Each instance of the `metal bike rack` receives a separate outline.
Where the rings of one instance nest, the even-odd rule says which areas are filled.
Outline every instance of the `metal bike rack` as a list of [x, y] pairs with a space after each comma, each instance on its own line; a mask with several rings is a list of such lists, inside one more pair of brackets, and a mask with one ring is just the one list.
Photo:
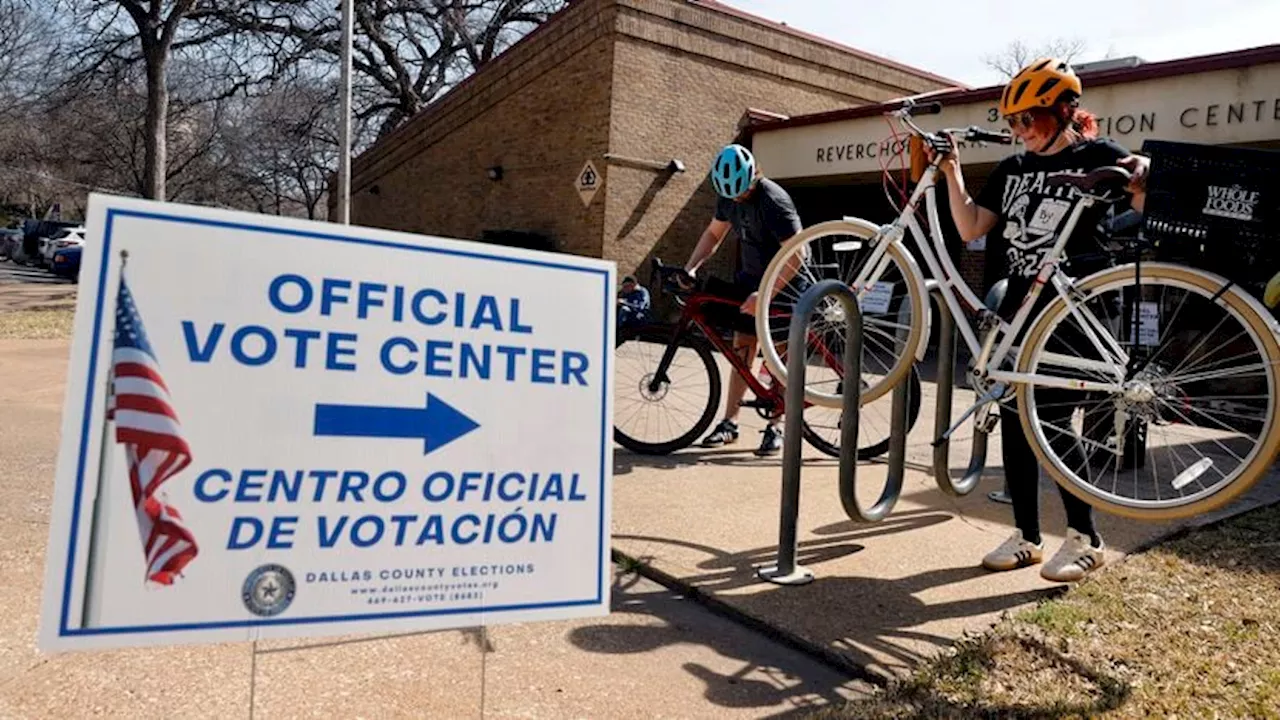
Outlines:
[[[777, 564], [757, 569], [760, 578], [779, 585], [801, 585], [812, 581], [815, 577], [810, 570], [796, 564], [802, 437], [801, 425], [805, 404], [804, 391], [807, 366], [805, 352], [791, 352], [788, 358], [780, 528]], [[900, 382], [893, 392], [888, 476], [882, 495], [872, 508], [863, 510], [855, 495], [861, 388], [860, 381], [842, 383], [841, 451], [839, 461], [839, 491], [842, 504], [851, 521], [876, 522], [886, 517], [899, 498], [905, 474], [906, 425], [908, 381]], [[809, 288], [798, 300], [789, 328], [788, 348], [804, 348], [807, 325], [819, 301], [834, 295], [844, 309], [848, 337], [843, 363], [844, 378], [861, 378], [862, 316], [855, 293], [845, 284], [836, 280], [825, 280]]]
[[938, 441], [951, 425], [953, 401], [957, 327], [954, 318], [934, 281], [929, 281], [930, 295], [937, 298], [941, 317], [937, 361], [937, 393], [935, 409], [935, 423], [933, 459], [933, 472], [936, 483], [941, 490], [953, 496], [966, 496], [975, 489], [981, 478], [986, 462], [988, 434], [975, 429], [971, 459], [965, 474], [958, 483], [951, 482], [949, 461], [950, 439]]

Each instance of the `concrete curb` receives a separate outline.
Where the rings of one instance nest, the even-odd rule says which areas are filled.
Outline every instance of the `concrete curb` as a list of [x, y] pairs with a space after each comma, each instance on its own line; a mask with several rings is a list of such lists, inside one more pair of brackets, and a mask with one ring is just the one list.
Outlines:
[[767, 621], [745, 612], [701, 590], [616, 549], [611, 550], [613, 562], [636, 572], [640, 575], [698, 603], [710, 611], [759, 634], [774, 642], [796, 651], [811, 659], [851, 678], [865, 681], [877, 687], [884, 688], [894, 678], [870, 670], [823, 646], [806, 640], [800, 636], [777, 627]]

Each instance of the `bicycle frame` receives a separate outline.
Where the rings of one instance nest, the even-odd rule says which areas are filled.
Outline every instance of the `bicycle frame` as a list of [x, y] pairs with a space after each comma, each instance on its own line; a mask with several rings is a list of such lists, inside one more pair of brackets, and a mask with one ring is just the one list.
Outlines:
[[[1012, 321], [1005, 321], [979, 300], [961, 276], [945, 247], [936, 198], [936, 183], [939, 157], [926, 167], [916, 188], [897, 219], [883, 227], [871, 255], [852, 285], [862, 294], [884, 270], [888, 263], [887, 250], [890, 243], [903, 243], [906, 232], [910, 231], [928, 268], [938, 287], [975, 362], [975, 374], [998, 382], [1024, 383], [1081, 390], [1119, 391], [1124, 380], [1129, 357], [1093, 313], [1077, 301], [1074, 284], [1059, 268], [1065, 246], [1084, 211], [1098, 199], [1080, 192], [1066, 224], [1040, 266], [1032, 286]], [[1013, 343], [1030, 319], [1031, 311], [1046, 284], [1050, 284], [1064, 300], [1094, 346], [1108, 362], [1048, 354], [1056, 365], [1104, 372], [1115, 376], [1116, 383], [1050, 377], [999, 369], [1014, 350]], [[980, 313], [984, 322], [993, 325], [984, 342], [980, 340], [973, 324], [962, 310], [961, 301], [971, 309]], [[929, 230], [928, 236], [915, 216], [921, 201], [925, 204]]]
[[[713, 346], [728, 359], [735, 370], [743, 379], [757, 400], [768, 405], [776, 413], [775, 417], [781, 417], [785, 411], [785, 391], [777, 379], [767, 387], [752, 373], [750, 368], [734, 349], [731, 343], [723, 339], [720, 332], [707, 322], [703, 309], [707, 304], [722, 304], [731, 306], [736, 310], [742, 303], [706, 293], [695, 292], [684, 298], [682, 313], [652, 379], [650, 390], [656, 392], [661, 383], [670, 381], [666, 374], [680, 344], [680, 340], [691, 327], [697, 327]], [[820, 349], [828, 364], [838, 364], [838, 359], [823, 345]]]

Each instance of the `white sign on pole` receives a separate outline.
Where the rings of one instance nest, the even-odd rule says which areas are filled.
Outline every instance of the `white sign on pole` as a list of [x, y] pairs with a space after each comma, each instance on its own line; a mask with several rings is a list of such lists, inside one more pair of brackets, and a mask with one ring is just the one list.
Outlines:
[[600, 615], [608, 613], [613, 347], [615, 266], [608, 262], [355, 227], [96, 195], [90, 205], [54, 496], [39, 643], [44, 650], [202, 642], [443, 628]]

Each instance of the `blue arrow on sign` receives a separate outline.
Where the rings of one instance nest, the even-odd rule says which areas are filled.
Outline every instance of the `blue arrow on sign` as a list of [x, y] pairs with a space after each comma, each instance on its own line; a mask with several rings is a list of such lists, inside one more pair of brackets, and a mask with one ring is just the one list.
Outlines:
[[318, 436], [422, 439], [424, 443], [424, 454], [428, 454], [480, 427], [477, 423], [433, 394], [428, 393], [425, 408], [410, 408], [323, 404], [316, 404], [315, 409], [314, 435]]

